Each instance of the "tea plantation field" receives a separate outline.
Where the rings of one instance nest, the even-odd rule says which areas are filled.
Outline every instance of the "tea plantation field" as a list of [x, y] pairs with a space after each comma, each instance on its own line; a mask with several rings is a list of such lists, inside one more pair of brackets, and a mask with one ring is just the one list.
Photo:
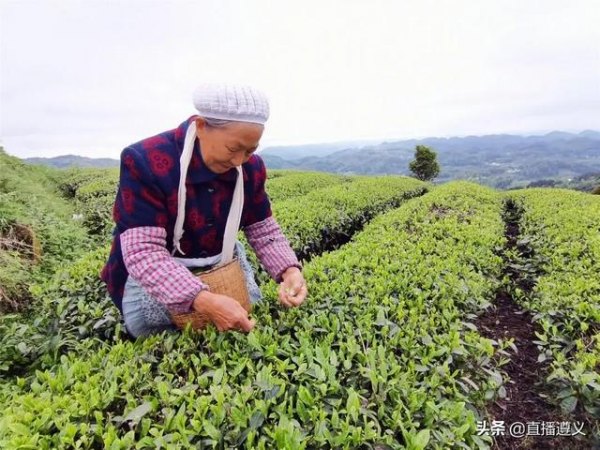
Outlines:
[[[119, 314], [107, 296], [98, 275], [108, 255], [112, 230], [111, 210], [118, 182], [118, 170], [53, 170], [27, 166], [0, 151], [0, 409], [0, 449], [153, 449], [157, 448], [350, 449], [595, 448], [600, 439], [600, 196], [558, 189], [535, 189], [501, 192], [461, 180], [436, 186], [403, 176], [367, 177], [270, 170], [267, 188], [275, 216], [303, 264], [309, 295], [301, 307], [287, 310], [277, 301], [277, 285], [268, 277], [240, 232], [265, 297], [251, 312], [258, 323], [252, 332], [187, 331], [133, 340], [125, 334]], [[517, 339], [508, 314], [491, 316], [500, 310], [499, 297], [525, 319], [531, 338]], [[528, 433], [515, 437], [511, 424], [522, 421]], [[520, 382], [519, 367], [535, 380], [534, 384]]]

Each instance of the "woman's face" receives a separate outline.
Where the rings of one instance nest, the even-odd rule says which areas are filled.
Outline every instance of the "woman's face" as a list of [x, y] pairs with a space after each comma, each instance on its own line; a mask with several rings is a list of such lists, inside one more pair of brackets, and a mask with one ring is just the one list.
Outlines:
[[207, 127], [205, 122], [201, 117], [196, 119], [197, 135], [200, 142], [200, 147], [203, 160], [210, 170], [215, 173], [222, 173], [226, 172], [235, 166], [239, 166], [246, 162], [257, 148], [264, 129], [264, 125], [245, 122], [233, 122], [223, 127], [215, 128], [211, 128]]

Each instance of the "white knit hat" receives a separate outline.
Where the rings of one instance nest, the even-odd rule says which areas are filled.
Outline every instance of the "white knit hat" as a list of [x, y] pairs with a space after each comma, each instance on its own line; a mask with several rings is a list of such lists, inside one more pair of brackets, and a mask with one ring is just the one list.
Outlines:
[[195, 91], [193, 97], [193, 103], [200, 116], [210, 118], [247, 122], [262, 124], [266, 122], [269, 116], [269, 103], [267, 97], [262, 91], [247, 85], [243, 85], [224, 83], [205, 83], [198, 86]]

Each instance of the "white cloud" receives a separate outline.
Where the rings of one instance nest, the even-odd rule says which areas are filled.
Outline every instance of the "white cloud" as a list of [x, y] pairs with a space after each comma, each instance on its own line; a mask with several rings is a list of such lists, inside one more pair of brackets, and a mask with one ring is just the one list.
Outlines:
[[49, 156], [70, 153], [92, 156], [118, 157], [123, 146], [175, 126], [194, 112], [189, 98], [197, 82], [208, 80], [246, 81], [264, 89], [270, 97], [272, 113], [263, 138], [262, 145], [371, 138], [396, 138], [552, 130], [599, 129], [600, 105], [600, 9], [595, 1], [463, 1], [304, 1], [300, 2], [234, 1], [131, 1], [113, 2], [91, 1], [5, 1], [1, 7], [1, 138], [8, 152], [19, 156]]

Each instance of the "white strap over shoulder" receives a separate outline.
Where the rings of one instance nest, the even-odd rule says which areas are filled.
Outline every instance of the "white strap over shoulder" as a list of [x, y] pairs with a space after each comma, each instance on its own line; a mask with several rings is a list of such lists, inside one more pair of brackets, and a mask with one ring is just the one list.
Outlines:
[[196, 127], [195, 120], [192, 120], [187, 129], [184, 143], [184, 147], [180, 159], [180, 179], [178, 193], [178, 211], [174, 231], [172, 256], [177, 251], [185, 255], [180, 246], [180, 241], [184, 231], [183, 226], [185, 218], [186, 190], [186, 180], [188, 168], [192, 157], [196, 135]]
[[[172, 256], [177, 251], [185, 255], [180, 246], [180, 240], [184, 233], [183, 226], [185, 218], [186, 194], [186, 183], [187, 173], [192, 156], [196, 137], [196, 128], [195, 121], [192, 121], [188, 127], [186, 134], [184, 145], [180, 160], [180, 178], [178, 194], [178, 211], [174, 231]], [[235, 243], [237, 234], [241, 220], [244, 200], [243, 171], [241, 166], [235, 166], [238, 173], [231, 206], [228, 217], [224, 233], [221, 265], [227, 263], [233, 259]]]
[[242, 166], [236, 166], [238, 173], [231, 206], [226, 225], [224, 234], [222, 256], [221, 264], [225, 264], [233, 259], [234, 249], [236, 238], [241, 220], [244, 198], [243, 175]]

